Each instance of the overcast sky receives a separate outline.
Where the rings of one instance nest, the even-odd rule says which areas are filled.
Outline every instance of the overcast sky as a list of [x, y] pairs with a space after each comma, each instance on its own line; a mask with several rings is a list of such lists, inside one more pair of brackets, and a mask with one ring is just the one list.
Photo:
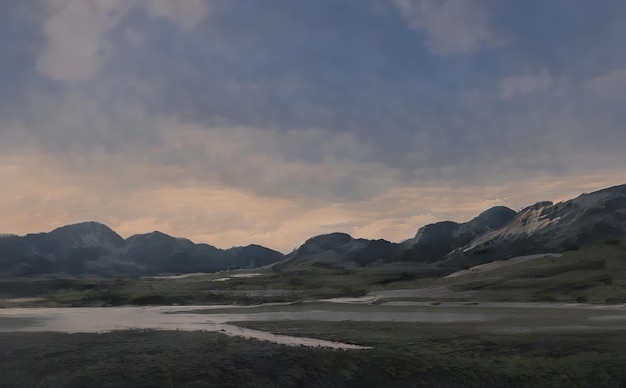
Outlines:
[[516, 210], [541, 200], [561, 200], [626, 181], [626, 2], [620, 0], [394, 0], [6, 0], [0, 4], [0, 233], [42, 232], [70, 223], [92, 220], [103, 222], [124, 236], [156, 230], [225, 248], [256, 243], [287, 252], [311, 236], [339, 230], [360, 237], [399, 241], [413, 236], [421, 225], [442, 220], [466, 221], [492, 205], [506, 205]]

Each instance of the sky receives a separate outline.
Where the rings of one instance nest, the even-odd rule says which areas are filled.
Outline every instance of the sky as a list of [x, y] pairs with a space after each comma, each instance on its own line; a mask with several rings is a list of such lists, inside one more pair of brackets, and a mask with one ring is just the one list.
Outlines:
[[421, 225], [444, 220], [467, 221], [491, 206], [502, 205], [518, 210], [541, 200], [559, 201], [626, 181], [626, 2], [619, 0], [297, 0], [7, 0], [0, 5], [0, 233], [20, 234], [47, 231], [62, 225], [93, 220], [105, 223], [124, 237], [156, 230], [225, 248], [256, 243], [287, 253], [314, 235], [340, 231], [359, 237], [400, 241], [412, 237]]

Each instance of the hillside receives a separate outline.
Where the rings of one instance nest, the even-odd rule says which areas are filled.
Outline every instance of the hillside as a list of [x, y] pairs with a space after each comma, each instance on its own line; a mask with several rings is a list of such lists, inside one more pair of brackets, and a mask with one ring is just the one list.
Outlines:
[[620, 185], [588, 194], [583, 194], [574, 199], [558, 203], [541, 202], [523, 209], [507, 225], [476, 238], [467, 244], [449, 253], [444, 259], [445, 265], [466, 267], [513, 256], [550, 252], [560, 252], [575, 249], [585, 244], [600, 242], [613, 237], [626, 236], [626, 185]]
[[309, 239], [301, 246], [291, 254], [287, 256], [286, 260], [276, 265], [275, 268], [279, 270], [299, 268], [309, 265], [343, 268], [349, 268], [360, 267], [380, 261], [395, 257], [399, 249], [398, 245], [385, 240], [378, 240], [356, 239], [349, 235], [344, 233], [334, 233], [330, 234], [317, 236]]
[[455, 249], [463, 246], [476, 238], [506, 225], [516, 216], [516, 212], [504, 206], [498, 206], [485, 211], [470, 221], [465, 223], [458, 223], [450, 221], [446, 221], [427, 225], [419, 229], [415, 237], [402, 243], [404, 250], [402, 256], [403, 260], [425, 263], [433, 262], [438, 260]]

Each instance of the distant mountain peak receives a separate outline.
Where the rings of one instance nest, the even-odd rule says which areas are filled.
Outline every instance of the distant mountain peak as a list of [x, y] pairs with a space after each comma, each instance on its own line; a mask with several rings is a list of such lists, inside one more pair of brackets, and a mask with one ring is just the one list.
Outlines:
[[76, 232], [92, 230], [102, 230], [113, 231], [111, 228], [104, 224], [96, 221], [85, 221], [77, 223], [70, 224], [53, 229], [51, 233], [58, 231], [74, 231]]
[[345, 243], [351, 240], [354, 240], [352, 236], [346, 233], [342, 232], [334, 232], [332, 233], [324, 234], [315, 236], [308, 239], [305, 243], [329, 242], [330, 243]]
[[489, 228], [497, 228], [502, 226], [511, 220], [517, 213], [513, 210], [505, 206], [494, 206], [482, 212], [478, 216], [471, 220], [468, 224], [480, 224], [485, 226]]
[[397, 253], [398, 245], [382, 239], [376, 240], [356, 239], [346, 233], [336, 232], [316, 236], [309, 239], [291, 254], [287, 256], [286, 260], [276, 265], [275, 268], [280, 270], [297, 268], [308, 265], [337, 265], [341, 267], [355, 267], [367, 265], [378, 260], [383, 260], [395, 257]]
[[158, 231], [152, 231], [152, 232], [137, 234], [130, 236], [125, 240], [130, 241], [135, 241], [153, 239], [175, 239], [174, 237], [162, 232]]
[[93, 221], [88, 221], [68, 225], [57, 228], [48, 233], [51, 238], [63, 241], [67, 245], [71, 247], [103, 247], [111, 250], [121, 247], [124, 243], [124, 239], [109, 227], [105, 224]]

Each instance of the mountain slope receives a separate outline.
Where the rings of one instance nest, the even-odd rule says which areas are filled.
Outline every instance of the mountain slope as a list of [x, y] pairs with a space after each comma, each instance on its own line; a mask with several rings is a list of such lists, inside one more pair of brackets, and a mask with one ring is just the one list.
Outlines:
[[115, 261], [117, 252], [124, 244], [124, 239], [105, 225], [95, 222], [86, 222], [58, 228], [48, 233], [29, 234], [23, 237], [13, 236], [0, 238], [0, 272], [6, 271], [17, 274], [32, 274], [56, 272], [63, 272], [73, 274], [88, 272], [99, 272], [93, 268], [109, 266], [111, 261]]
[[554, 204], [550, 202], [541, 202], [521, 210], [512, 221], [503, 227], [479, 237], [462, 247], [448, 254], [444, 261], [448, 265], [459, 265], [463, 266], [474, 265], [497, 259], [503, 259], [512, 255], [522, 255], [549, 252], [560, 252], [570, 249], [575, 249], [580, 245], [599, 242], [614, 236], [626, 236], [626, 185], [620, 185], [588, 194], [584, 194], [574, 199]]
[[364, 266], [378, 260], [385, 259], [396, 256], [398, 249], [398, 245], [385, 240], [378, 240], [356, 239], [345, 233], [331, 233], [310, 238], [292, 254], [288, 255], [286, 260], [276, 265], [275, 268], [279, 270], [292, 269], [307, 265], [315, 265], [345, 267], [353, 267]]
[[510, 222], [515, 217], [516, 212], [504, 206], [499, 206], [488, 209], [470, 221], [465, 223], [459, 223], [448, 221], [440, 222], [427, 225], [419, 229], [415, 237], [402, 243], [404, 250], [402, 254], [403, 260], [425, 263], [433, 262], [439, 260], [455, 249], [461, 247], [470, 242], [474, 239], [488, 232], [501, 227]]

